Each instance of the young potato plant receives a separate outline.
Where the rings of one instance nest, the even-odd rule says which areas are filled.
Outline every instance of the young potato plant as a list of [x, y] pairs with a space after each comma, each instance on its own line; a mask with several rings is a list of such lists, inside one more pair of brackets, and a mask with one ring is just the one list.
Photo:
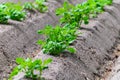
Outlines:
[[[33, 80], [38, 80], [36, 79], [41, 80], [42, 80], [42, 74], [43, 70], [47, 69], [48, 67], [48, 63], [49, 65], [52, 61], [52, 59], [51, 58], [47, 59], [46, 58], [43, 62], [41, 59], [37, 59], [33, 61], [33, 60], [29, 58], [25, 59], [21, 58], [17, 58], [16, 61], [17, 65], [18, 64], [13, 70], [10, 75], [8, 80], [13, 80], [14, 76], [18, 74], [20, 72], [24, 72], [25, 73], [25, 77], [28, 78], [32, 79]], [[35, 74], [34, 72], [35, 70], [39, 71], [39, 74]]]
[[[76, 23], [76, 26], [79, 27], [79, 26], [82, 22], [83, 21], [84, 21], [86, 25], [88, 22], [89, 17], [88, 12], [89, 12], [88, 8], [90, 7], [86, 6], [87, 5], [85, 1], [83, 4], [78, 4], [75, 6], [72, 5], [67, 2], [64, 2], [63, 7], [62, 8], [58, 8], [56, 11], [56, 14], [60, 16], [61, 16], [60, 21], [62, 24], [71, 24]], [[71, 6], [69, 8], [65, 6]], [[86, 16], [85, 14], [86, 12]]]
[[[61, 7], [57, 9], [56, 10], [56, 15], [63, 17], [61, 19], [60, 17], [60, 22], [61, 24], [66, 23], [71, 23], [71, 17], [72, 19], [71, 14], [70, 10], [71, 12], [71, 10], [74, 6], [71, 4], [65, 1], [63, 4], [63, 7]], [[73, 15], [73, 17], [74, 17], [74, 16]]]
[[35, 9], [39, 10], [38, 11], [43, 13], [43, 12], [47, 11], [48, 7], [44, 4], [47, 0], [35, 0], [35, 3], [33, 4]]
[[107, 5], [111, 5], [113, 1], [114, 0], [93, 0], [96, 2], [97, 6], [98, 7], [102, 7], [102, 8]]
[[61, 16], [60, 21], [60, 23], [65, 24], [71, 24], [75, 23], [77, 24], [76, 27], [79, 27], [82, 23], [87, 24], [89, 23], [89, 18], [90, 20], [91, 16], [94, 17], [96, 17], [98, 13], [104, 12], [103, 11], [104, 6], [112, 4], [112, 0], [86, 0], [88, 1], [81, 3], [83, 4], [78, 4], [75, 6], [74, 6], [67, 2], [64, 2], [63, 7], [56, 9], [56, 15]]
[[25, 4], [24, 2], [23, 8], [27, 10], [33, 10], [33, 6], [32, 2], [26, 2]]
[[7, 6], [6, 11], [8, 11], [8, 15], [10, 16], [10, 19], [20, 21], [24, 20], [26, 16], [26, 14], [23, 8], [20, 3], [15, 4], [15, 3], [8, 2], [4, 4]]
[[7, 6], [3, 4], [0, 4], [0, 23], [2, 23], [3, 24], [8, 22], [9, 16], [7, 15], [8, 13], [6, 10], [6, 8]]
[[77, 29], [72, 29], [65, 27], [61, 27], [59, 26], [53, 27], [49, 25], [44, 28], [46, 29], [40, 30], [38, 32], [38, 34], [44, 34], [46, 37], [45, 41], [40, 40], [39, 39], [37, 43], [41, 45], [42, 45], [43, 52], [46, 54], [56, 55], [60, 55], [60, 53], [66, 50], [72, 53], [76, 52], [75, 51], [75, 49], [69, 46], [76, 38], [77, 35], [75, 34], [76, 30]]
[[24, 11], [23, 12], [23, 8], [19, 3], [17, 4], [9, 2], [2, 4], [0, 4], [0, 23], [7, 23], [8, 21], [8, 19], [16, 20], [20, 21], [25, 19], [26, 15]]
[[32, 3], [30, 2], [26, 2], [24, 5], [24, 9], [31, 10], [35, 9], [42, 13], [47, 11], [48, 9], [48, 8], [45, 4], [45, 2], [48, 0], [34, 0], [36, 1]]

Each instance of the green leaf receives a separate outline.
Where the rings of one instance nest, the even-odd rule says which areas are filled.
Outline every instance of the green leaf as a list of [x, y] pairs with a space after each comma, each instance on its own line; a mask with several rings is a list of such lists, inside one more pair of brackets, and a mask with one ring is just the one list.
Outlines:
[[12, 80], [14, 76], [18, 74], [19, 71], [17, 67], [15, 67], [11, 73], [9, 77], [9, 80]]
[[32, 59], [31, 58], [27, 58], [25, 61], [25, 62], [29, 62], [27, 63], [32, 62]]
[[24, 3], [24, 7], [23, 5], [24, 9], [31, 10], [33, 9], [33, 4], [31, 2], [28, 2]]
[[45, 43], [43, 40], [39, 40], [38, 39], [37, 44], [42, 45], [46, 44]]
[[52, 59], [50, 58], [45, 60], [44, 59], [43, 65], [46, 66], [52, 62]]
[[16, 63], [19, 64], [24, 63], [26, 61], [24, 59], [19, 57], [20, 58], [16, 58]]
[[42, 30], [38, 30], [37, 33], [39, 34], [43, 34], [45, 32]]
[[70, 47], [66, 49], [71, 53], [75, 53], [76, 52], [75, 48]]

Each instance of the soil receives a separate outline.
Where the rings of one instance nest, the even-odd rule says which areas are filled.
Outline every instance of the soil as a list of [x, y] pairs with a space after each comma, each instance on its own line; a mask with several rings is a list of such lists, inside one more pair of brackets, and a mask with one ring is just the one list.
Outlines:
[[101, 78], [97, 78], [97, 80], [119, 80], [120, 78], [120, 72], [119, 74], [120, 66], [120, 38], [118, 38], [114, 47], [113, 50], [114, 59], [108, 62], [107, 65], [104, 65], [105, 68], [106, 66], [106, 70], [103, 72], [105, 72]]
[[[1, 80], [3, 80], [7, 77], [11, 70], [15, 65], [15, 61], [14, 61], [16, 57], [26, 57], [31, 56], [31, 57], [35, 56], [34, 59], [39, 58], [46, 59], [44, 58], [49, 58], [49, 57], [53, 59], [53, 63], [49, 65], [49, 69], [45, 71], [44, 70], [43, 77], [44, 77], [48, 80], [96, 80], [96, 77], [105, 79], [107, 78], [103, 76], [107, 76], [112, 70], [112, 68], [111, 68], [118, 53], [118, 51], [116, 55], [112, 53], [112, 50], [113, 52], [116, 41], [116, 40], [120, 35], [119, 33], [120, 29], [120, 14], [119, 16], [120, 10], [120, 4], [119, 0], [114, 0], [114, 4], [110, 6], [106, 6], [105, 8], [105, 12], [98, 15], [98, 17], [94, 19], [91, 19], [89, 24], [87, 25], [82, 25], [82, 26], [81, 30], [78, 30], [78, 32], [82, 32], [82, 34], [78, 35], [77, 40], [70, 46], [74, 46], [76, 49], [76, 54], [71, 54], [67, 52], [63, 53], [64, 54], [60, 57], [56, 57], [44, 54], [43, 55], [41, 50], [40, 52], [39, 50], [39, 46], [36, 45], [36, 41], [39, 39], [44, 39], [44, 37], [37, 34], [36, 33], [37, 29], [42, 29], [47, 24], [56, 25], [58, 22], [58, 17], [54, 14], [54, 10], [61, 5], [64, 0], [48, 0], [48, 4], [50, 9], [47, 13], [42, 14], [38, 13], [34, 14], [35, 13], [30, 13], [27, 15], [31, 16], [24, 21], [22, 22], [13, 21], [11, 22], [7, 25], [0, 25], [0, 53], [0, 76]], [[70, 3], [76, 4], [81, 2], [85, 0], [69, 0]], [[17, 78], [13, 79], [16, 80], [24, 80], [24, 75], [20, 74], [19, 74]], [[36, 55], [34, 55], [34, 51], [35, 51], [38, 50], [36, 53], [39, 53]], [[33, 53], [33, 54], [27, 55], [27, 53]], [[102, 74], [106, 71], [105, 75]]]
[[[108, 53], [112, 54], [113, 58], [112, 60], [107, 61], [107, 63], [103, 66], [101, 67], [105, 69], [104, 72], [101, 77], [96, 77], [96, 80], [120, 80], [116, 78], [117, 79], [113, 78], [115, 79], [111, 79], [115, 76], [116, 76], [117, 72], [116, 71], [119, 70], [120, 67], [116, 68], [116, 66], [120, 65], [119, 64], [118, 62], [120, 61], [119, 57], [120, 59], [120, 38], [118, 37], [115, 43], [114, 47], [110, 48], [112, 49], [108, 51], [110, 52]], [[115, 71], [115, 67], [116, 69]], [[118, 72], [118, 74], [119, 74], [119, 73]]]

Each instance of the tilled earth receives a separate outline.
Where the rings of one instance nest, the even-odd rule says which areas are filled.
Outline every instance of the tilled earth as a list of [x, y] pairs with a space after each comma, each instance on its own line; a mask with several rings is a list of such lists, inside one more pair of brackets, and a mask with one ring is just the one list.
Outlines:
[[[118, 23], [119, 23], [119, 19], [120, 17], [114, 13], [114, 9], [117, 14], [115, 7], [108, 7], [108, 11], [112, 12], [112, 13], [108, 13], [107, 11], [104, 15], [100, 16], [100, 21], [102, 22], [97, 24], [99, 25], [95, 25], [94, 28], [90, 29], [94, 32], [90, 32], [86, 31], [86, 33], [87, 35], [81, 39], [81, 37], [78, 38], [78, 40], [82, 40], [77, 42], [80, 43], [76, 45], [76, 49], [77, 48], [80, 53], [81, 51], [81, 53], [77, 55], [78, 59], [76, 59], [76, 56], [71, 56], [71, 55], [65, 58], [63, 61], [59, 59], [59, 60], [61, 64], [63, 69], [58, 69], [58, 71], [61, 70], [63, 70], [62, 75], [57, 76], [58, 80], [63, 80], [65, 79], [60, 78], [58, 77], [62, 77], [66, 78], [65, 80], [69, 80], [71, 78], [72, 78], [71, 80], [83, 80], [85, 78], [84, 80], [90, 80], [94, 80], [93, 78], [89, 79], [88, 79], [84, 73], [81, 74], [80, 71], [86, 72], [86, 74], [92, 77], [93, 77], [92, 73], [98, 73], [96, 72], [99, 68], [96, 67], [97, 65], [101, 67], [101, 66], [106, 60], [107, 59], [103, 60], [103, 57], [105, 58], [107, 58], [104, 55], [106, 55], [102, 52], [106, 52], [106, 50], [110, 48], [107, 48], [112, 46], [112, 42], [114, 42], [115, 35], [117, 34], [119, 26]], [[102, 72], [104, 72], [103, 76], [99, 76], [102, 77], [95, 80], [99, 80], [119, 80], [119, 78], [117, 78], [119, 75], [116, 77], [113, 77], [117, 75], [119, 71], [119, 67], [115, 69], [118, 69], [116, 70], [114, 69], [116, 65], [119, 65], [117, 59], [120, 60], [118, 57], [119, 57], [120, 47], [119, 49], [120, 42], [117, 42], [117, 47], [113, 48], [110, 53], [109, 55], [113, 57], [113, 58], [106, 63], [103, 68], [104, 68]], [[4, 67], [1, 69], [0, 70], [0, 80], [7, 80], [7, 78], [10, 73], [12, 69], [15, 65], [15, 61], [10, 62], [8, 61], [10, 64], [7, 65], [9, 66]], [[103, 53], [103, 55], [102, 57], [102, 54], [96, 54], [99, 53]], [[114, 25], [116, 26], [108, 26], [111, 25], [111, 24]], [[112, 30], [116, 30], [114, 31], [112, 33]], [[33, 32], [30, 29], [31, 33]], [[114, 22], [115, 20], [116, 22], [115, 24]], [[100, 63], [99, 65], [96, 63]], [[102, 24], [104, 22], [105, 22], [106, 23]], [[95, 52], [94, 50], [96, 50], [96, 53]], [[110, 14], [111, 14], [113, 15], [111, 16]], [[115, 17], [113, 16], [114, 14], [115, 16]], [[38, 50], [37, 54], [39, 52]], [[104, 21], [109, 21], [107, 22]], [[96, 33], [98, 34], [93, 34]], [[4, 38], [3, 40], [5, 41]], [[11, 51], [11, 46], [10, 49]], [[113, 52], [114, 49], [114, 54]], [[65, 65], [63, 64], [66, 63]], [[82, 76], [84, 75], [85, 77]], [[107, 24], [109, 23], [109, 25]], [[91, 26], [90, 24], [89, 26]], [[105, 47], [105, 51], [104, 49]], [[101, 59], [101, 63], [100, 61]], [[5, 62], [4, 60], [3, 62]], [[90, 68], [90, 72], [89, 70]], [[76, 76], [75, 74], [76, 72]], [[48, 20], [48, 17], [47, 18]], [[113, 21], [113, 24], [112, 23]], [[96, 27], [97, 26], [99, 27]], [[84, 49], [81, 49], [82, 48]], [[101, 49], [98, 49], [99, 48]], [[12, 57], [13, 59], [13, 56]], [[81, 63], [82, 62], [84, 63]], [[95, 63], [97, 64], [94, 64]], [[94, 65], [91, 65], [92, 64]], [[86, 66], [88, 67], [85, 67]], [[65, 75], [66, 74], [68, 75]], [[92, 75], [89, 75], [90, 74]], [[81, 79], [80, 78], [81, 76]]]
[[120, 45], [119, 43], [115, 51], [114, 50], [114, 54], [115, 54], [117, 59], [114, 61], [112, 66], [111, 71], [106, 79], [107, 80], [120, 80]]
[[[95, 78], [97, 79], [95, 80], [120, 80], [120, 43], [117, 42], [117, 44], [115, 48], [111, 48], [114, 49], [109, 52], [113, 54], [112, 55], [114, 58], [112, 60], [108, 61], [108, 63], [102, 67], [105, 68], [105, 71], [102, 72], [104, 72], [103, 76]], [[8, 77], [10, 73], [14, 67], [15, 65], [16, 67], [16, 65], [15, 61], [13, 61], [8, 64], [10, 65], [8, 65], [2, 69], [0, 69], [0, 80], [8, 80]], [[38, 50], [33, 53], [28, 53], [27, 56], [32, 58], [36, 56], [39, 51], [40, 53], [40, 50]]]
[[105, 69], [103, 76], [99, 78], [96, 78], [96, 80], [120, 80], [120, 40], [117, 40], [116, 44], [117, 43], [115, 46], [115, 48], [112, 48], [115, 50], [111, 50], [110, 54], [111, 52], [113, 57], [114, 57], [113, 60], [109, 61], [108, 62], [107, 64], [102, 67], [105, 67], [106, 71]]

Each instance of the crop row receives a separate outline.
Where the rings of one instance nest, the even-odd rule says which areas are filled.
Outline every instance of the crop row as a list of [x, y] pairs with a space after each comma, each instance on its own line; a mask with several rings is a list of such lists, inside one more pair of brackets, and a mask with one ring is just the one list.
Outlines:
[[70, 44], [74, 42], [75, 41], [77, 36], [80, 33], [77, 33], [77, 29], [80, 28], [81, 24], [88, 24], [91, 17], [92, 18], [97, 17], [97, 13], [98, 14], [104, 11], [104, 6], [112, 4], [112, 0], [89, 0], [85, 2], [84, 2], [81, 4], [79, 4], [75, 5], [75, 6], [67, 2], [64, 2], [63, 7], [61, 7], [57, 9], [56, 10], [56, 15], [60, 16], [61, 17], [60, 20], [60, 24], [56, 25], [58, 26], [52, 27], [54, 26], [49, 26], [49, 25], [45, 27], [46, 28], [42, 30], [38, 30], [38, 34], [42, 34], [46, 36], [46, 37], [45, 41], [39, 40], [38, 39], [38, 44], [41, 44], [42, 46], [43, 51], [45, 54], [58, 55], [64, 51], [68, 51], [72, 53], [76, 52], [75, 51], [75, 49], [71, 47], [70, 48]]
[[20, 2], [18, 3], [7, 2], [7, 3], [0, 4], [0, 23], [4, 24], [3, 23], [5, 24], [8, 23], [9, 18], [10, 19], [20, 21], [24, 20], [26, 17], [26, 10], [38, 10], [40, 12], [45, 12], [47, 9], [47, 7], [44, 3], [47, 1], [45, 0], [36, 0], [32, 3], [33, 2], [26, 2], [26, 3], [22, 5]]

